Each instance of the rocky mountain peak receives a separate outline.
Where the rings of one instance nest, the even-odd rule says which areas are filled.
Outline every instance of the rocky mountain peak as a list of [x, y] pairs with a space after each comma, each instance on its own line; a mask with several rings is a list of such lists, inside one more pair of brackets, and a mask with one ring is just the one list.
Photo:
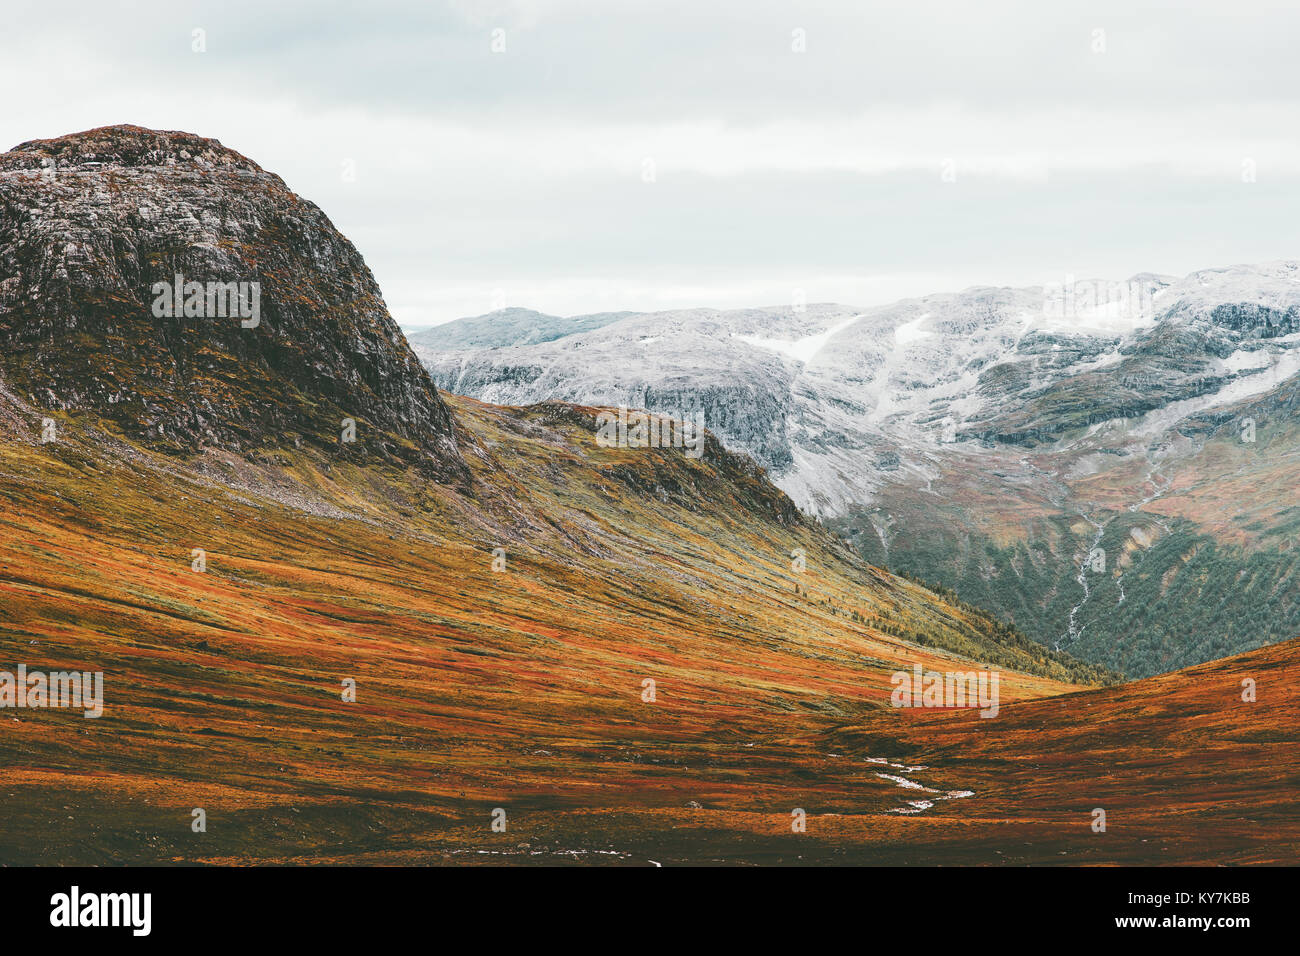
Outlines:
[[[93, 413], [133, 439], [170, 452], [194, 452], [207, 445], [232, 449], [314, 446], [332, 452], [407, 461], [448, 480], [464, 474], [450, 413], [387, 310], [378, 286], [359, 253], [318, 207], [293, 193], [282, 179], [216, 141], [187, 133], [114, 126], [22, 145], [0, 156], [0, 375], [14, 393], [42, 410]], [[343, 438], [350, 419], [356, 441]]]
[[7, 155], [6, 168], [21, 168], [26, 160], [28, 168], [43, 168], [53, 163], [56, 167], [81, 168], [108, 166], [119, 168], [164, 167], [191, 165], [200, 169], [240, 170], [253, 174], [265, 174], [264, 170], [252, 160], [212, 139], [181, 131], [160, 131], [127, 124], [103, 127], [50, 139], [29, 141], [13, 148]]

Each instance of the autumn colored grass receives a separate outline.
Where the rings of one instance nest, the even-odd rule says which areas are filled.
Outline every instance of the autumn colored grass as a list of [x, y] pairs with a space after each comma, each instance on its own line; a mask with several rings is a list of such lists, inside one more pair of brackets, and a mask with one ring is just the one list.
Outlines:
[[[459, 491], [410, 471], [288, 450], [247, 459], [215, 452], [190, 462], [156, 455], [81, 420], [61, 420], [63, 439], [45, 446], [23, 433], [0, 439], [0, 671], [17, 665], [105, 671], [105, 715], [96, 721], [62, 710], [0, 711], [0, 863], [60, 863], [1051, 862], [1253, 861], [1294, 858], [1297, 823], [1279, 797], [1294, 781], [1293, 693], [1274, 688], [1252, 711], [1232, 707], [1228, 676], [1217, 671], [1082, 691], [1069, 661], [1002, 638], [988, 617], [863, 563], [840, 541], [804, 517], [752, 467], [713, 446], [699, 463], [672, 451], [597, 448], [590, 430], [594, 411], [555, 405], [515, 411], [449, 397], [474, 481]], [[999, 669], [1003, 717], [893, 709], [890, 675], [916, 663], [938, 670]], [[942, 793], [974, 792], [906, 815], [915, 794], [890, 775]], [[1109, 800], [1119, 809], [1112, 834], [1091, 834], [1087, 806]], [[1290, 645], [1259, 652], [1280, 684], [1295, 653]], [[1265, 752], [1277, 765], [1265, 775], [1241, 770]], [[1197, 759], [1187, 728], [1196, 727], [1213, 758]], [[207, 833], [191, 832], [192, 809], [207, 811]], [[791, 832], [792, 810], [807, 811], [807, 832]], [[493, 809], [506, 811], [506, 832], [491, 829]], [[194, 548], [206, 552], [206, 571], [191, 570]], [[1198, 843], [1191, 836], [1201, 824], [1220, 827]], [[345, 681], [356, 681], [356, 702], [342, 700]], [[1146, 739], [1137, 715], [1152, 716]]]

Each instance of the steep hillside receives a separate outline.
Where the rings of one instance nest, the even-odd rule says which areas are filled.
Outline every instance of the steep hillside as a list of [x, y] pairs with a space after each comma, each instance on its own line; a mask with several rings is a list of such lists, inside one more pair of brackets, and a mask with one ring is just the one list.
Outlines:
[[[983, 615], [871, 568], [805, 518], [748, 463], [713, 444], [698, 462], [674, 450], [602, 449], [594, 443], [592, 410], [557, 405], [512, 411], [457, 399], [457, 426], [472, 434], [472, 495], [431, 482], [417, 469], [347, 462], [324, 466], [308, 451], [255, 460], [211, 450], [190, 469], [80, 421], [69, 421], [58, 444], [5, 437], [0, 448], [0, 656], [34, 670], [104, 670], [104, 715], [94, 721], [64, 710], [7, 711], [0, 748], [7, 771], [0, 797], [0, 861], [71, 862], [206, 860], [454, 860], [482, 849], [509, 849], [533, 839], [544, 860], [603, 852], [607, 844], [546, 823], [621, 807], [639, 813], [677, 812], [690, 801], [762, 814], [789, 813], [790, 787], [810, 780], [841, 804], [881, 814], [905, 805], [898, 785], [863, 766], [835, 768], [820, 748], [794, 739], [887, 712], [893, 671], [912, 668], [1000, 669], [1002, 702], [1065, 691], [1072, 665], [1004, 632]], [[543, 830], [505, 842], [489, 829], [491, 809], [501, 806]], [[207, 811], [208, 833], [190, 831], [193, 808]], [[348, 679], [356, 681], [356, 702], [341, 700]], [[806, 571], [791, 569], [796, 548], [806, 556]], [[194, 548], [204, 550], [205, 569], [194, 571]]]

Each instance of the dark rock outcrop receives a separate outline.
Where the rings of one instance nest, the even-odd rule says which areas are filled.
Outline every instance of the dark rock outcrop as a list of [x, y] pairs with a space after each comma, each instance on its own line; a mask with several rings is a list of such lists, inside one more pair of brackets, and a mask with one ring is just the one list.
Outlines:
[[[316, 447], [332, 454], [363, 455], [414, 464], [441, 480], [457, 480], [465, 474], [449, 411], [387, 310], [378, 286], [361, 257], [318, 207], [294, 194], [280, 178], [211, 138], [116, 125], [19, 146], [0, 156], [0, 371], [12, 390], [38, 408], [93, 413], [135, 441], [172, 453], [193, 453], [206, 446], [241, 451], [262, 447]], [[216, 289], [174, 315], [163, 314], [158, 283], [175, 284], [176, 277]], [[356, 444], [341, 442], [345, 418], [356, 421]], [[247, 283], [239, 312], [232, 284]]]

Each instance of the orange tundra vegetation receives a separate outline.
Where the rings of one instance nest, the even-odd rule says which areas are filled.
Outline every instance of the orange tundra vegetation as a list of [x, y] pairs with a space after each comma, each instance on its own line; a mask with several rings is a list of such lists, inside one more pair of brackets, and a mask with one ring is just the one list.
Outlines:
[[[689, 460], [677, 449], [604, 449], [594, 440], [596, 410], [551, 404], [511, 410], [445, 395], [472, 479], [453, 488], [393, 462], [377, 467], [292, 449], [239, 456], [212, 450], [185, 462], [133, 444], [90, 416], [60, 418], [57, 443], [16, 425], [0, 440], [0, 663], [106, 672], [102, 718], [57, 710], [0, 712], [0, 860], [11, 863], [881, 862], [1261, 862], [1294, 859], [1297, 844], [1294, 643], [1130, 685], [1081, 688], [1106, 677], [1017, 637], [980, 612], [868, 565], [799, 511], [746, 459], [726, 453], [709, 435], [703, 459]], [[919, 664], [927, 670], [1000, 670], [1000, 715], [890, 707], [891, 674]], [[1255, 704], [1239, 699], [1244, 676], [1260, 683]], [[40, 421], [15, 399], [7, 422]], [[1092, 832], [1092, 809], [1107, 808], [1108, 832]], [[206, 811], [207, 832], [192, 832], [193, 809]], [[191, 570], [194, 548], [206, 551], [206, 571]]]

